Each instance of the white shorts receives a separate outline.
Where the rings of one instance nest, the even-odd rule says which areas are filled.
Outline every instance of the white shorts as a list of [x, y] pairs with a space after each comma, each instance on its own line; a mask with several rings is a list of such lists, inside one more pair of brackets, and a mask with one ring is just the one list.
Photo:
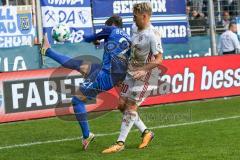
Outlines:
[[152, 76], [150, 72], [146, 77], [145, 80], [146, 81], [141, 80], [137, 80], [133, 79], [131, 75], [127, 74], [127, 75], [124, 81], [123, 80], [123, 85], [121, 91], [121, 97], [124, 97], [132, 100], [135, 101], [137, 106], [140, 106], [143, 101], [149, 96], [154, 89], [157, 89], [158, 82], [158, 78], [156, 76]]

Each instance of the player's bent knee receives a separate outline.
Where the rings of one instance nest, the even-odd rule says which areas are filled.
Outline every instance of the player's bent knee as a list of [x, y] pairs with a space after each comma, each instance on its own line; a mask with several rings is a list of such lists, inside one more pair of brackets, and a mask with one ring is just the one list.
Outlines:
[[118, 104], [118, 109], [122, 112], [124, 112], [126, 109], [127, 108], [125, 103], [120, 101], [119, 106]]
[[137, 111], [138, 107], [139, 106], [133, 105], [131, 106], [130, 107], [129, 105], [128, 110], [134, 111]]
[[74, 97], [84, 102], [86, 102], [87, 98], [84, 94], [83, 96], [83, 94], [79, 89], [78, 87], [75, 97], [74, 95]]
[[82, 99], [76, 96], [73, 96], [71, 101], [72, 105], [77, 105], [85, 103], [83, 102], [85, 101], [81, 100]]
[[126, 108], [127, 99], [123, 97], [120, 97], [119, 101], [118, 108], [121, 112], [125, 112], [124, 111]]
[[123, 112], [127, 109], [126, 108], [125, 104], [119, 104], [118, 107], [118, 111], [119, 109], [122, 113]]
[[128, 110], [137, 111], [138, 107], [137, 103], [135, 101], [129, 100], [128, 101], [126, 106], [126, 110]]

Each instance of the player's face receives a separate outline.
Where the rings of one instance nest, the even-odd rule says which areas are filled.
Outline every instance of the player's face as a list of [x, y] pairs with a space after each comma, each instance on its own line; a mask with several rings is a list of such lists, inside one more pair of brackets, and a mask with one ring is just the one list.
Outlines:
[[231, 31], [232, 29], [232, 32], [236, 33], [237, 31], [237, 25], [235, 24], [233, 25]]
[[149, 22], [150, 18], [148, 14], [143, 13], [143, 14], [138, 13], [134, 13], [134, 20], [138, 28], [138, 29], [142, 30], [140, 29], [144, 29]]

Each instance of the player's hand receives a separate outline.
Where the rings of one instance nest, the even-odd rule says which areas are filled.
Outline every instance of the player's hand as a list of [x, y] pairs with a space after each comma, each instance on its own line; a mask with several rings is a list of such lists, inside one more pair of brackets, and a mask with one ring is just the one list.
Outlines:
[[133, 78], [137, 80], [139, 80], [143, 79], [144, 75], [145, 77], [147, 73], [145, 70], [136, 70], [138, 71], [134, 71], [133, 74]]
[[95, 45], [100, 45], [100, 41], [98, 40], [97, 40], [92, 43]]
[[85, 35], [84, 33], [83, 38], [83, 40], [88, 43], [89, 43], [93, 42], [95, 38], [94, 37], [93, 35]]

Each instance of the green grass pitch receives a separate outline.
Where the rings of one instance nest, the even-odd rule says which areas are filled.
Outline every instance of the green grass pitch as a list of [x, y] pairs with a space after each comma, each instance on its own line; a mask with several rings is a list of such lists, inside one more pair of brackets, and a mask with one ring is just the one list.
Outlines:
[[127, 138], [125, 150], [119, 153], [107, 155], [101, 154], [101, 151], [115, 142], [117, 138], [120, 129], [121, 115], [119, 111], [113, 111], [90, 121], [91, 130], [98, 135], [87, 151], [81, 151], [80, 131], [77, 122], [71, 121], [65, 121], [58, 118], [54, 118], [13, 123], [4, 124], [0, 125], [0, 160], [88, 160], [92, 159], [97, 160], [105, 160], [112, 159], [121, 160], [125, 159], [148, 160], [204, 160], [208, 159], [217, 160], [236, 160], [240, 159], [240, 97], [225, 99], [209, 100], [194, 102], [155, 106], [151, 108], [141, 108], [140, 113], [141, 117], [146, 123], [148, 127], [152, 127], [155, 134], [155, 137], [150, 146], [143, 150], [136, 149], [141, 140], [140, 133], [134, 128]]

